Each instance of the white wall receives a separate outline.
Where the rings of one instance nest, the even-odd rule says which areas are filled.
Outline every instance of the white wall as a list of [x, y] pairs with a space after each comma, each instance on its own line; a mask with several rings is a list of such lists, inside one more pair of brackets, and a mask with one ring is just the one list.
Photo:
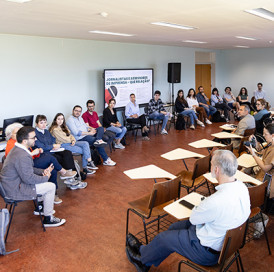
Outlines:
[[68, 117], [73, 106], [79, 103], [85, 110], [85, 102], [89, 99], [95, 100], [98, 113], [102, 113], [104, 93], [102, 74], [104, 69], [109, 68], [154, 68], [154, 89], [162, 90], [162, 98], [164, 102], [170, 100], [170, 93], [171, 85], [167, 81], [167, 66], [169, 62], [182, 62], [181, 83], [175, 84], [175, 93], [180, 88], [186, 89], [195, 86], [195, 49], [190, 48], [133, 44], [107, 42], [84, 40], [38, 37], [0, 34], [0, 88], [1, 92], [0, 109], [0, 128], [2, 125], [3, 119], [30, 114], [45, 114], [50, 122], [57, 112], [62, 112]]
[[268, 99], [273, 107], [274, 105], [274, 86], [273, 82], [274, 74], [274, 48], [262, 48], [258, 49], [244, 49], [222, 50], [217, 56], [217, 60], [219, 65], [219, 69], [216, 76], [217, 80], [217, 86], [222, 93], [223, 93], [225, 86], [231, 86], [234, 94], [238, 94], [241, 87], [246, 87], [249, 92], [249, 100], [253, 96], [253, 92], [257, 87], [258, 82], [263, 82], [263, 89], [267, 90]]

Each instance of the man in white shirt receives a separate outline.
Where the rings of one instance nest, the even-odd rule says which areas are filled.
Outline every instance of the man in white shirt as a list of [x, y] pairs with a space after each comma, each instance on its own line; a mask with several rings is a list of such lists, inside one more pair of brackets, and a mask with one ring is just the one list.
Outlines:
[[151, 265], [157, 266], [172, 253], [176, 252], [186, 257], [197, 264], [210, 266], [217, 264], [227, 230], [234, 229], [241, 225], [248, 219], [250, 212], [250, 203], [249, 194], [247, 188], [242, 182], [235, 179], [235, 175], [238, 166], [236, 158], [232, 152], [225, 150], [216, 150], [211, 162], [211, 175], [216, 178], [219, 184], [216, 188], [216, 193], [210, 196], [193, 209], [189, 220], [177, 222], [171, 225], [169, 229], [161, 233], [154, 238], [152, 242], [147, 245], [141, 245], [139, 241], [130, 233], [127, 237], [127, 244], [126, 251], [129, 261], [134, 264], [138, 271], [148, 271]]
[[266, 101], [266, 91], [265, 91], [262, 89], [263, 85], [262, 83], [258, 83], [257, 86], [257, 90], [254, 91], [254, 94], [255, 100], [261, 99], [265, 99]]

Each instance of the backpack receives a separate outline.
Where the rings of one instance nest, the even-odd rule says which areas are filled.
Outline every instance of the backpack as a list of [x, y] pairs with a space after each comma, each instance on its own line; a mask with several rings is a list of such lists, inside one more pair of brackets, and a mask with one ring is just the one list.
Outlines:
[[5, 255], [18, 251], [19, 249], [13, 251], [7, 252], [6, 253], [5, 244], [5, 239], [6, 229], [9, 223], [9, 213], [8, 209], [4, 209], [6, 208], [0, 210], [0, 255]]
[[77, 172], [77, 180], [80, 182], [85, 180], [87, 175], [85, 174], [87, 173], [82, 172], [79, 164], [77, 160], [74, 160], [74, 164]]
[[92, 149], [94, 150], [91, 150], [91, 157], [95, 165], [97, 166], [102, 164], [102, 161], [100, 156], [97, 150], [96, 149]]
[[217, 110], [212, 116], [212, 122], [226, 122], [226, 119], [221, 117], [221, 115], [219, 111]]
[[183, 115], [182, 114], [178, 114], [175, 126], [176, 131], [177, 130], [184, 130], [185, 128], [185, 120]]

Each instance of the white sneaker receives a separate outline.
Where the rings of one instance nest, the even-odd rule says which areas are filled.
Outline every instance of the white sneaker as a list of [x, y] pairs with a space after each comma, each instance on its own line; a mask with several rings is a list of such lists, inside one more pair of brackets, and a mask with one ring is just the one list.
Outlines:
[[201, 126], [201, 127], [205, 127], [204, 123], [203, 123], [199, 120], [197, 120], [197, 124]]
[[168, 133], [164, 128], [161, 132], [162, 135], [168, 135]]
[[114, 148], [119, 149], [125, 149], [125, 145], [124, 147], [120, 142], [120, 144], [116, 144], [115, 142], [114, 147]]
[[80, 182], [76, 185], [67, 186], [72, 190], [83, 189], [87, 187], [87, 182]]
[[208, 124], [212, 124], [212, 122], [210, 120], [206, 119], [205, 123]]
[[103, 165], [108, 166], [115, 166], [116, 164], [116, 162], [112, 161], [109, 157], [107, 160], [103, 162]]
[[80, 182], [74, 178], [69, 178], [71, 179], [66, 179], [64, 182], [65, 184], [70, 185], [76, 185]]
[[191, 129], [195, 130], [195, 126], [193, 125], [191, 125], [190, 128]]

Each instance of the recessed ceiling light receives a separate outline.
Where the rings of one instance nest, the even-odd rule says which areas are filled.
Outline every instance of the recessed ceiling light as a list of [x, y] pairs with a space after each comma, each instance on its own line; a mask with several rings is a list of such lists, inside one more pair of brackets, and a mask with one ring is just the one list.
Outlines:
[[123, 36], [127, 37], [134, 36], [134, 34], [133, 34], [117, 33], [113, 32], [99, 31], [95, 30], [93, 31], [89, 31], [89, 33], [101, 34], [112, 35], [119, 36]]
[[24, 3], [32, 1], [33, 0], [6, 0], [6, 1], [18, 3]]
[[208, 42], [200, 41], [189, 40], [185, 40], [181, 42], [191, 43], [202, 44], [204, 44]]
[[244, 46], [238, 45], [233, 47], [242, 48], [251, 48], [248, 46]]
[[269, 20], [274, 21], [274, 13], [270, 11], [263, 8], [256, 8], [258, 9], [244, 10], [246, 12]]
[[162, 22], [154, 22], [150, 24], [156, 25], [168, 27], [177, 28], [187, 30], [192, 30], [197, 28], [195, 27], [182, 25], [170, 23]]
[[234, 36], [239, 39], [254, 40], [252, 41], [257, 40], [259, 39], [251, 37], [239, 36]]

